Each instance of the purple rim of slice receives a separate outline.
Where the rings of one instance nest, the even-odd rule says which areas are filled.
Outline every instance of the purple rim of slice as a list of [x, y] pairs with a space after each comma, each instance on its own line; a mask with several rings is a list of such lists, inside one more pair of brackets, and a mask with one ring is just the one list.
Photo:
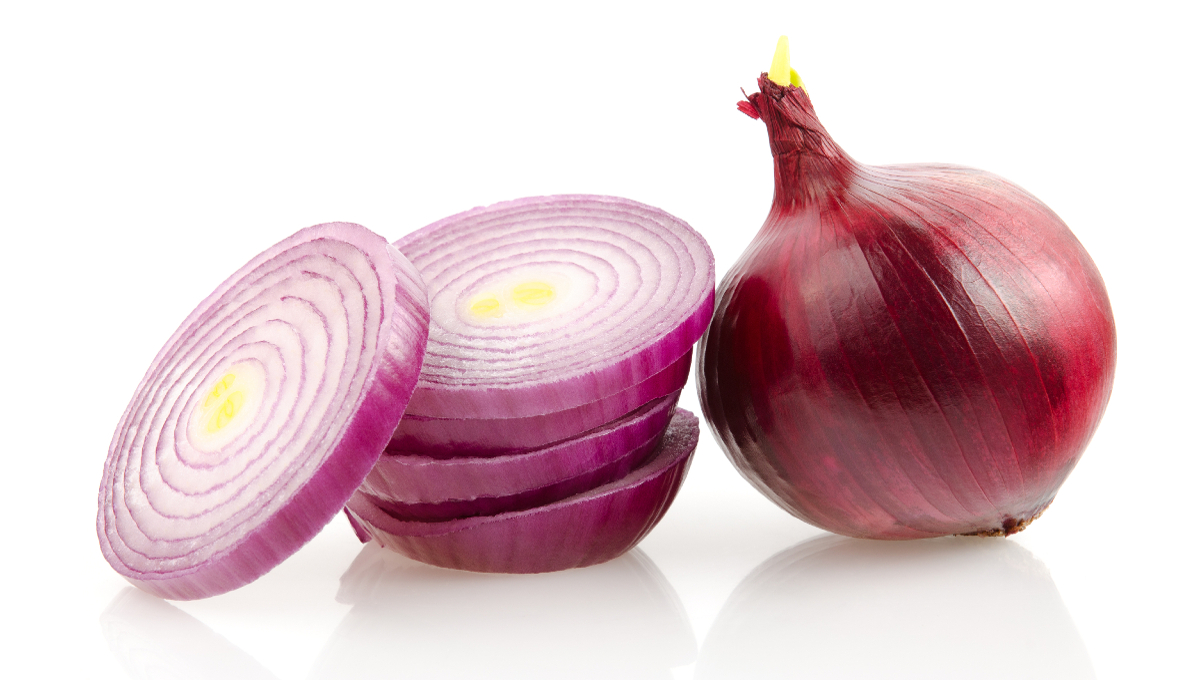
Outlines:
[[356, 224], [332, 223], [306, 228], [259, 254], [202, 301], [160, 350], [131, 400], [114, 434], [100, 486], [97, 531], [102, 553], [117, 572], [138, 587], [166, 598], [192, 599], [224, 593], [258, 578], [298, 549], [333, 518], [374, 465], [399, 420], [416, 383], [428, 331], [428, 308], [424, 285], [416, 269], [381, 237]]
[[484, 457], [506, 455], [543, 447], [568, 439], [617, 419], [652, 401], [682, 390], [689, 376], [692, 352], [690, 347], [685, 354], [666, 368], [638, 384], [621, 392], [575, 408], [548, 414], [521, 418], [485, 419], [447, 419], [405, 415], [396, 430], [386, 452], [391, 455], [418, 455], [432, 458], [447, 459], [465, 456]]
[[450, 500], [467, 500], [481, 496], [505, 496], [556, 483], [612, 462], [629, 449], [649, 439], [660, 436], [668, 425], [680, 392], [677, 390], [611, 422], [577, 436], [540, 449], [496, 457], [461, 457], [441, 459], [409, 455], [382, 455], [364, 482], [362, 490], [374, 496], [402, 503], [435, 503]]
[[504, 418], [540, 415], [570, 409], [622, 391], [669, 366], [688, 350], [706, 329], [713, 310], [715, 277], [713, 255], [704, 239], [683, 221], [659, 209], [623, 198], [583, 195], [566, 195], [526, 198], [471, 210], [438, 221], [394, 243], [415, 265], [429, 285], [431, 318], [429, 343], [418, 387], [409, 405], [408, 414], [439, 418]]
[[698, 419], [687, 410], [677, 409], [659, 447], [649, 460], [626, 477], [560, 501], [522, 511], [441, 522], [419, 522], [398, 520], [374, 504], [367, 495], [356, 492], [347, 506], [351, 515], [382, 545], [414, 559], [434, 565], [471, 571], [509, 573], [541, 573], [597, 564], [615, 558], [632, 548], [656, 525], [671, 504], [683, 480], [698, 440]]
[[672, 415], [679, 393], [676, 392], [606, 426], [550, 447], [516, 455], [493, 458], [461, 458], [442, 460], [413, 456], [383, 456], [359, 489], [397, 518], [424, 521], [437, 521], [520, 510], [560, 500], [622, 477], [641, 464], [658, 445]]
[[622, 454], [602, 466], [588, 470], [568, 479], [505, 496], [480, 496], [467, 500], [450, 500], [434, 503], [403, 503], [371, 496], [372, 501], [390, 515], [401, 520], [436, 522], [499, 514], [527, 509], [555, 502], [586, 491], [625, 476], [652, 453], [659, 442], [662, 432], [628, 449], [624, 449]]

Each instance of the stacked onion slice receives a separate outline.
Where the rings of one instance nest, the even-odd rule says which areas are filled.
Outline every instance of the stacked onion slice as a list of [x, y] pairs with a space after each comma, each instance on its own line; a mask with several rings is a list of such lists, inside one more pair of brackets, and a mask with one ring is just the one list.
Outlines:
[[574, 195], [522, 199], [457, 214], [411, 234], [394, 245], [415, 264], [429, 287], [431, 316], [429, 340], [418, 386], [387, 450], [347, 510], [358, 533], [424, 562], [479, 571], [532, 572], [562, 569], [600, 562], [624, 553], [651, 528], [673, 497], [695, 444], [695, 419], [683, 411], [671, 418], [676, 400], [687, 379], [692, 344], [703, 334], [713, 311], [714, 279], [713, 255], [702, 237], [680, 220], [660, 210], [627, 199]]
[[225, 592], [253, 580], [290, 555], [336, 515], [373, 466], [397, 425], [415, 386], [428, 333], [428, 309], [424, 283], [412, 265], [384, 239], [357, 225], [335, 222], [305, 229], [263, 252], [226, 281], [191, 313], [155, 358], [124, 413], [110, 446], [99, 494], [98, 533], [102, 551], [114, 569], [137, 586], [162, 596], [189, 599]]

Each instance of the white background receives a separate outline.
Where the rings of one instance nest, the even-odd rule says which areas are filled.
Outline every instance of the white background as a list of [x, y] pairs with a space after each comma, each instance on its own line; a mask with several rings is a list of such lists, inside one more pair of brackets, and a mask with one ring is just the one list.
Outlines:
[[[716, 9], [681, 3], [410, 3], [6, 3], [0, 14], [0, 227], [3, 231], [3, 495], [0, 670], [6, 677], [576, 677], [834, 677], [1195, 677], [1196, 587], [1197, 381], [1197, 110], [1195, 21], [1184, 3], [818, 3], [795, 0]], [[768, 63], [780, 33], [791, 35], [793, 58], [831, 135], [854, 157], [869, 164], [939, 160], [989, 169], [1022, 185], [1057, 210], [1089, 250], [1107, 282], [1119, 328], [1118, 376], [1107, 414], [1081, 463], [1045, 515], [1017, 537], [885, 544], [834, 539], [776, 509], [741, 480], [705, 431], [690, 475], [672, 511], [634, 554], [608, 566], [543, 577], [488, 577], [435, 570], [360, 547], [340, 519], [277, 570], [242, 590], [200, 602], [167, 604], [131, 590], [102, 560], [94, 534], [96, 488], [112, 430], [150, 359], [194, 304], [252, 255], [303, 226], [330, 220], [357, 221], [392, 239], [448, 214], [519, 196], [572, 192], [622, 195], [661, 207], [687, 220], [711, 242], [722, 274], [762, 224], [772, 194], [771, 168], [764, 127], [733, 108]]]

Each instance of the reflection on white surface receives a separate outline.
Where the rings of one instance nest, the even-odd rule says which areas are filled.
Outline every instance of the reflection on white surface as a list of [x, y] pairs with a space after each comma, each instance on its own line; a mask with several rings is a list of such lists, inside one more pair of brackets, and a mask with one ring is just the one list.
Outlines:
[[737, 678], [1017, 678], [1094, 678], [1090, 658], [1048, 571], [1034, 555], [1014, 541], [988, 538], [952, 538], [905, 542], [870, 541], [826, 536], [805, 541], [768, 559], [743, 580], [725, 604], [703, 644], [695, 675], [696, 679]]
[[120, 592], [100, 617], [100, 626], [112, 652], [130, 677], [136, 680], [176, 678], [194, 680], [277, 680], [274, 676], [253, 658], [197, 620], [163, 600], [133, 588], [127, 588]]
[[672, 678], [671, 668], [691, 663], [696, 657], [696, 641], [677, 594], [650, 559], [638, 549], [610, 562], [587, 568], [541, 575], [495, 575], [454, 571], [426, 566], [368, 543], [343, 577], [338, 599], [353, 606], [322, 651], [311, 676], [315, 680], [351, 677], [360, 680], [375, 678], [664, 678]]

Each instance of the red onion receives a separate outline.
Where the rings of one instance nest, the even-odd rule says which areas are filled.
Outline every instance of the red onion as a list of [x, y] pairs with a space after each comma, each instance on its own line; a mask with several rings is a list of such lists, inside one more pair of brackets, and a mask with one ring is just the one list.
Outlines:
[[597, 564], [615, 558], [630, 549], [655, 526], [672, 501], [684, 477], [698, 438], [698, 420], [690, 412], [678, 409], [659, 447], [647, 461], [627, 476], [570, 498], [521, 511], [437, 522], [403, 521], [392, 516], [359, 490], [346, 505], [351, 516], [382, 545], [415, 559], [434, 565], [481, 572], [538, 573]]
[[226, 281], [194, 310], [159, 352], [127, 408], [113, 438], [100, 487], [97, 527], [102, 551], [114, 569], [137, 586], [164, 597], [191, 599], [225, 592], [257, 578], [299, 548], [340, 510], [383, 451], [415, 386], [429, 326], [425, 288], [416, 270], [387, 241], [356, 224], [334, 223], [307, 228], [263, 252]]
[[[415, 512], [442, 519], [520, 509], [561, 499], [624, 476], [656, 447], [670, 419], [679, 396], [677, 392], [658, 399], [611, 423], [548, 447], [506, 456], [438, 459], [409, 455], [383, 455], [364, 481], [361, 490], [376, 499], [396, 506], [388, 506], [394, 516], [408, 512], [410, 518], [419, 519]], [[455, 506], [460, 514], [424, 513], [417, 506], [444, 506], [443, 511]], [[478, 501], [490, 508], [477, 510], [468, 505]]]
[[431, 316], [430, 338], [420, 380], [408, 408], [408, 415], [441, 418], [509, 418], [541, 415], [570, 409], [621, 392], [667, 368], [686, 353], [703, 332], [711, 315], [715, 279], [712, 254], [703, 238], [682, 221], [659, 209], [621, 198], [578, 195], [527, 198], [463, 212], [421, 229], [394, 243], [418, 268], [429, 287]]
[[1115, 367], [1115, 325], [1102, 277], [1078, 240], [1051, 210], [1019, 187], [986, 172], [948, 165], [865, 166], [854, 161], [828, 136], [799, 80], [784, 70], [759, 79], [760, 90], [738, 107], [766, 123], [775, 165], [775, 198], [764, 226], [721, 284], [715, 317], [704, 339], [699, 360], [703, 409], [730, 459], [756, 487], [787, 510], [820, 527], [850, 536], [899, 539], [954, 534], [1010, 534], [1023, 528], [1051, 502], [1096, 429], [1109, 398]]
[[622, 417], [648, 403], [679, 391], [686, 385], [693, 351], [689, 347], [685, 354], [664, 369], [639, 383], [617, 393], [573, 408], [546, 414], [516, 418], [435, 418], [406, 414], [399, 425], [388, 448], [389, 454], [414, 454], [426, 457], [445, 459], [464, 456], [479, 457], [505, 455], [546, 446], [574, 436]]

